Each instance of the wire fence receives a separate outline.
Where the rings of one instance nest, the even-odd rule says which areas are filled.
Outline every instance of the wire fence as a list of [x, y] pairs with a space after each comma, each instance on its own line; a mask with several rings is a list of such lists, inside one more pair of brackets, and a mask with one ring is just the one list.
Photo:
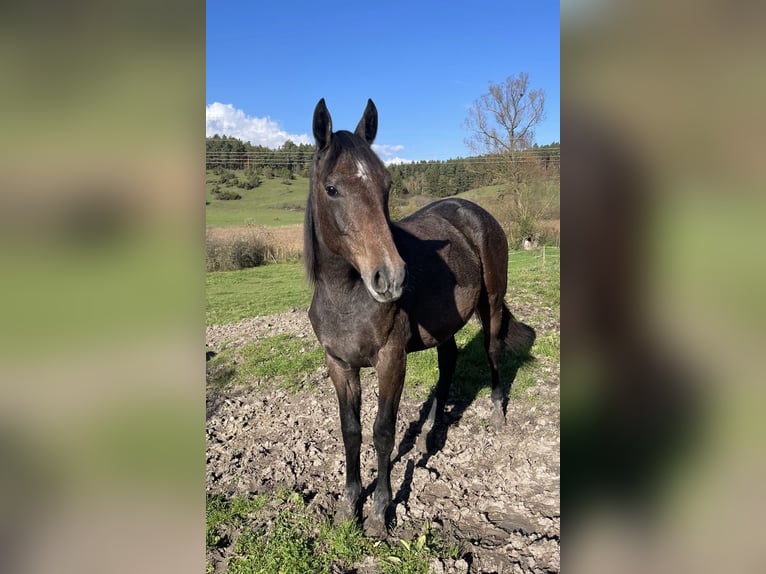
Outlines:
[[532, 250], [513, 250], [509, 251], [509, 257], [514, 257], [523, 256], [529, 258], [531, 253], [531, 258], [534, 260], [539, 260], [542, 265], [546, 265], [546, 261], [550, 262], [551, 259], [556, 260], [560, 260], [560, 246], [549, 246], [544, 245]]
[[[249, 152], [227, 151], [206, 151], [206, 164], [211, 165], [234, 163], [246, 165], [252, 164], [274, 166], [283, 166], [302, 165], [310, 163], [312, 156], [299, 152], [293, 155], [257, 151]], [[436, 164], [454, 162], [463, 162], [468, 165], [486, 167], [504, 165], [511, 163], [523, 165], [536, 164], [543, 164], [553, 168], [560, 168], [560, 154], [550, 155], [549, 156], [532, 154], [512, 158], [504, 157], [478, 157], [456, 158], [448, 160], [430, 160], [412, 161], [407, 163], [417, 163]]]

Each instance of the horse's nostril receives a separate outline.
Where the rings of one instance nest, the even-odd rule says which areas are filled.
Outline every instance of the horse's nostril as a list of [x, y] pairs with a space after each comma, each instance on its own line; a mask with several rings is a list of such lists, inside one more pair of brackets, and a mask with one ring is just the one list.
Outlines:
[[373, 278], [373, 286], [375, 290], [379, 293], [385, 293], [388, 289], [388, 281], [384, 270], [379, 269], [374, 272]]

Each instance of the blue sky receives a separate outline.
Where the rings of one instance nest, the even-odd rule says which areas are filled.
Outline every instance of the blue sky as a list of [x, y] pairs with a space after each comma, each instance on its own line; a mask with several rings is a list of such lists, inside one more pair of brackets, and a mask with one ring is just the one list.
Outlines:
[[316, 102], [324, 96], [332, 115], [334, 129], [354, 129], [369, 97], [375, 101], [380, 116], [376, 150], [383, 159], [401, 158], [406, 160], [441, 159], [471, 155], [464, 141], [469, 134], [463, 125], [469, 105], [487, 90], [489, 81], [500, 82], [510, 75], [528, 72], [531, 87], [544, 89], [546, 97], [546, 120], [535, 130], [538, 144], [560, 141], [559, 113], [560, 83], [559, 1], [544, 0], [502, 0], [342, 2], [207, 0], [206, 87], [207, 135], [221, 132], [275, 148], [287, 138], [311, 143], [311, 117]]

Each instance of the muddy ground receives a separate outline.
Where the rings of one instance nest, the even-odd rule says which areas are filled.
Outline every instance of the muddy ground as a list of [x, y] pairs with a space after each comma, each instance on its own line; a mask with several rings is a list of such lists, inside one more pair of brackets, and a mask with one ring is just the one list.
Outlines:
[[[482, 395], [468, 404], [447, 404], [447, 425], [439, 435], [432, 453], [424, 454], [415, 446], [425, 401], [404, 390], [397, 425], [397, 443], [392, 458], [392, 484], [394, 499], [392, 536], [418, 535], [427, 520], [445, 539], [459, 542], [464, 552], [463, 560], [431, 564], [434, 572], [474, 572], [478, 573], [559, 572], [560, 557], [559, 373], [557, 364], [536, 364], [536, 384], [520, 398], [509, 401], [506, 426], [498, 432], [490, 426], [490, 398]], [[313, 388], [295, 393], [281, 389], [264, 380], [253, 380], [249, 385], [225, 390], [207, 390], [207, 489], [209, 493], [263, 494], [284, 486], [302, 493], [313, 510], [331, 517], [344, 480], [344, 455], [334, 390], [324, 368], [302, 375], [297, 383]], [[243, 320], [236, 324], [207, 327], [207, 349], [238, 346], [263, 337], [284, 333], [311, 341], [315, 338], [304, 309], [283, 314]], [[363, 369], [363, 424], [362, 477], [368, 493], [375, 477], [375, 456], [371, 433], [375, 412], [377, 388], [374, 371]], [[557, 317], [544, 325], [535, 325], [539, 337], [558, 328]], [[227, 548], [211, 558], [221, 567], [225, 564]], [[372, 505], [368, 498], [365, 511]]]

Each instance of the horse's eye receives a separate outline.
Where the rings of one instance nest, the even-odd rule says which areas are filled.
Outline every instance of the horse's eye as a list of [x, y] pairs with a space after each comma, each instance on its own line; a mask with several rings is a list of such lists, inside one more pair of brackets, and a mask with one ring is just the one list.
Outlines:
[[325, 190], [328, 195], [328, 196], [333, 197], [337, 196], [339, 193], [336, 187], [329, 184], [325, 186]]

